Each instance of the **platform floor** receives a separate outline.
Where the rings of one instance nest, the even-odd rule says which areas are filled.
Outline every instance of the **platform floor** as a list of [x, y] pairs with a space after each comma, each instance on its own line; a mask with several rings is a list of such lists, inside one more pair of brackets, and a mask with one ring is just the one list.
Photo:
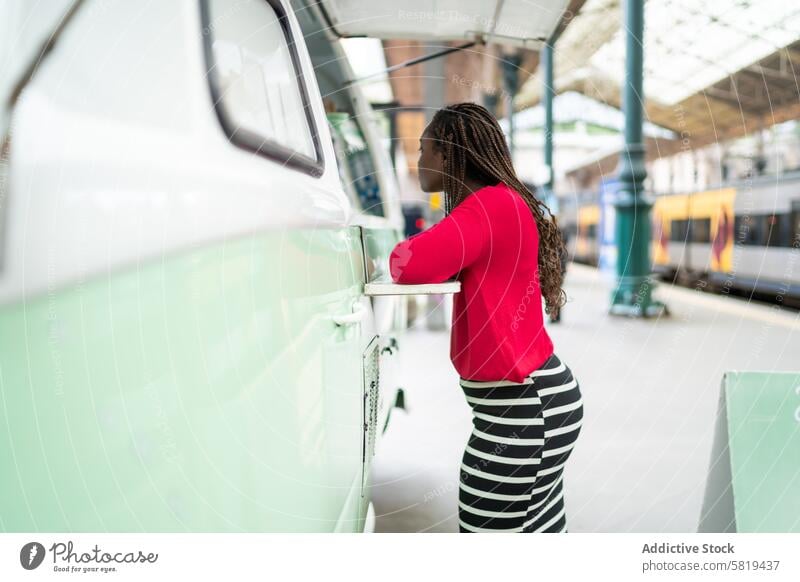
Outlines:
[[[572, 263], [564, 285], [569, 299], [560, 324], [546, 324], [559, 356], [570, 366], [580, 383], [584, 401], [584, 427], [565, 471], [565, 500], [569, 532], [696, 532], [707, 471], [721, 379], [726, 370], [797, 371], [800, 365], [800, 312], [659, 283], [653, 295], [668, 305], [670, 316], [647, 320], [608, 316], [609, 282], [596, 269]], [[458, 478], [461, 455], [471, 429], [471, 415], [448, 358], [449, 333], [413, 329], [402, 344], [408, 412], [396, 410], [375, 458], [372, 487], [376, 514], [376, 532], [458, 532], [457, 510]]]

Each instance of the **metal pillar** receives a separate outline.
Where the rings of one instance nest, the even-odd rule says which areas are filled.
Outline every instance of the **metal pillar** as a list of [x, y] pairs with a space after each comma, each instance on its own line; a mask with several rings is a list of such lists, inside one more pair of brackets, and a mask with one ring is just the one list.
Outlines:
[[544, 141], [544, 162], [548, 169], [548, 178], [544, 185], [546, 192], [544, 193], [548, 196], [552, 193], [554, 185], [553, 158], [553, 102], [554, 98], [553, 51], [553, 45], [547, 42], [542, 52], [542, 63], [544, 76], [543, 99], [543, 104], [545, 116]]
[[518, 89], [519, 68], [522, 61], [521, 55], [517, 52], [512, 54], [504, 55], [502, 61], [506, 108], [509, 122], [508, 141], [510, 153], [513, 161], [515, 146], [515, 129], [513, 115], [513, 110], [516, 93]]
[[646, 176], [645, 151], [642, 128], [643, 108], [643, 60], [644, 0], [625, 0], [624, 7], [626, 38], [626, 64], [623, 106], [625, 117], [625, 143], [620, 160], [619, 188], [614, 204], [616, 210], [617, 284], [612, 292], [610, 314], [643, 317], [655, 316], [666, 312], [666, 306], [652, 299], [652, 291], [655, 284], [650, 275], [651, 268], [649, 255], [650, 235], [650, 209], [653, 202], [646, 197], [643, 191], [644, 180]]
[[488, 92], [483, 95], [484, 106], [496, 117], [498, 113], [498, 95], [494, 92]]

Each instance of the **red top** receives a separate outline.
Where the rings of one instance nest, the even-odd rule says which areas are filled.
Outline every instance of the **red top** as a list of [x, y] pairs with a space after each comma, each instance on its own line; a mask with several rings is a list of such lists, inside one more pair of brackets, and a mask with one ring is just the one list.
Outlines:
[[521, 382], [552, 355], [554, 346], [544, 327], [541, 290], [538, 279], [538, 231], [535, 219], [523, 198], [513, 189], [501, 182], [475, 191], [438, 223], [398, 244], [390, 255], [390, 269], [394, 282], [406, 284], [440, 283], [454, 276], [461, 282], [461, 292], [455, 295], [451, 339], [451, 359], [459, 375], [464, 379], [480, 381], [508, 380]]

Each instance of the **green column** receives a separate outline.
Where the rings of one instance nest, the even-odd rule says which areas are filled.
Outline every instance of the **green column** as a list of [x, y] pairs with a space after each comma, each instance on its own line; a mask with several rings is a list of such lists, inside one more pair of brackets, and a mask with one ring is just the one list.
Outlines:
[[623, 94], [623, 106], [625, 117], [625, 145], [620, 157], [619, 190], [614, 202], [616, 213], [617, 283], [612, 292], [609, 314], [647, 317], [662, 314], [666, 309], [663, 304], [652, 299], [652, 292], [656, 282], [650, 275], [651, 268], [649, 255], [650, 235], [650, 209], [653, 203], [644, 193], [644, 180], [646, 176], [645, 155], [642, 127], [644, 97], [643, 92], [643, 52], [644, 0], [625, 0], [624, 5], [626, 40], [626, 70]]
[[549, 173], [549, 177], [544, 185], [547, 195], [551, 195], [554, 184], [553, 159], [553, 102], [554, 98], [553, 71], [553, 45], [547, 42], [542, 52], [542, 62], [544, 78], [543, 95], [543, 104], [545, 116], [544, 141], [544, 162], [548, 169]]
[[488, 92], [483, 95], [484, 105], [496, 118], [498, 114], [498, 97], [496, 92]]
[[513, 110], [516, 93], [518, 89], [519, 70], [522, 60], [521, 56], [517, 51], [515, 53], [503, 56], [502, 65], [504, 88], [506, 93], [505, 97], [506, 107], [508, 112], [509, 126], [508, 139], [510, 152], [513, 158], [515, 147], [515, 128], [513, 116]]

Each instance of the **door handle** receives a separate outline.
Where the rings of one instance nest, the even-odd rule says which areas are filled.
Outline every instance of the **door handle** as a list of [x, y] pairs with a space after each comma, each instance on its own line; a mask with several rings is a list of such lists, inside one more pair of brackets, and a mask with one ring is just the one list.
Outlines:
[[350, 314], [334, 315], [332, 318], [335, 324], [339, 326], [349, 325], [353, 325], [361, 322], [366, 314], [366, 309], [360, 302], [353, 305], [353, 310]]

